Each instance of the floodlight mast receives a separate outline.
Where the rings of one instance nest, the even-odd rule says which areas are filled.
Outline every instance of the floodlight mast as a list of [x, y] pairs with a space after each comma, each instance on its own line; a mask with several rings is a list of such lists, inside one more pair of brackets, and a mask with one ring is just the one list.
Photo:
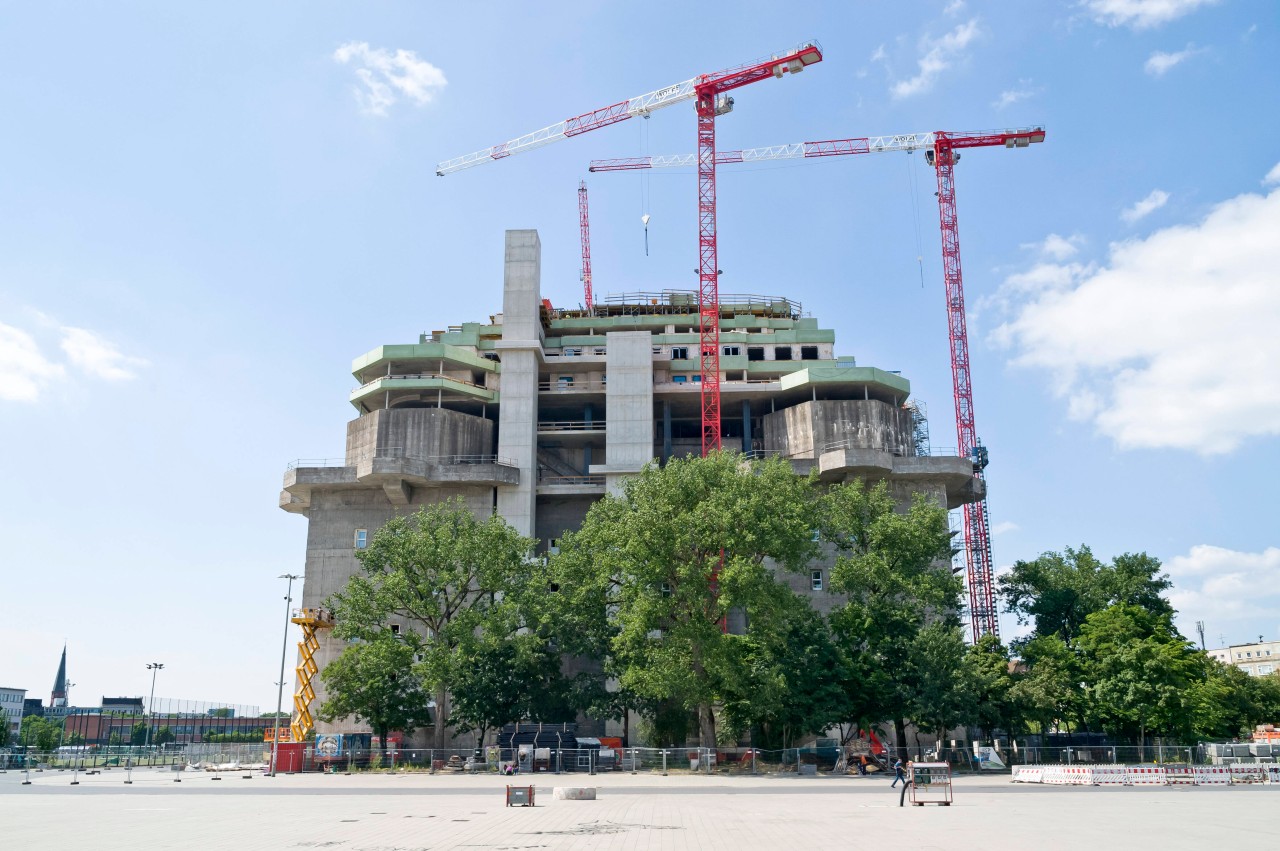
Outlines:
[[529, 134], [438, 164], [436, 173], [441, 176], [497, 160], [639, 116], [646, 116], [659, 109], [694, 99], [697, 115], [698, 162], [699, 280], [699, 319], [702, 439], [702, 454], [721, 448], [719, 344], [718, 257], [716, 234], [715, 117], [731, 110], [734, 102], [727, 92], [771, 77], [780, 79], [786, 73], [794, 74], [823, 59], [821, 47], [816, 41], [810, 41], [771, 57], [695, 78], [568, 119]]
[[[1037, 126], [987, 131], [937, 132], [805, 142], [736, 151], [715, 152], [715, 164], [747, 163], [781, 159], [810, 158], [902, 151], [925, 150], [926, 162], [936, 170], [951, 361], [959, 454], [969, 459], [983, 499], [964, 506], [966, 584], [969, 592], [970, 624], [974, 643], [985, 634], [999, 635], [998, 613], [994, 598], [994, 574], [984, 472], [989, 454], [976, 435], [953, 172], [961, 148], [1002, 146], [1017, 149], [1045, 141], [1045, 127]], [[698, 155], [635, 157], [591, 161], [589, 168], [592, 173], [699, 165], [701, 175], [701, 147]]]

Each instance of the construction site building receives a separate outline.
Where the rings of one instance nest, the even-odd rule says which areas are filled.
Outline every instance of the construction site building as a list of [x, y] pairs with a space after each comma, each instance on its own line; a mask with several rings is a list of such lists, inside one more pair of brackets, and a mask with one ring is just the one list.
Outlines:
[[[355, 555], [391, 517], [451, 498], [461, 498], [479, 517], [497, 513], [520, 533], [537, 539], [540, 552], [553, 551], [563, 533], [577, 529], [590, 506], [650, 462], [701, 453], [700, 375], [697, 292], [669, 290], [604, 297], [587, 309], [555, 309], [540, 293], [540, 239], [533, 229], [506, 232], [502, 312], [486, 323], [474, 322], [424, 334], [415, 343], [383, 345], [354, 360], [353, 420], [347, 424], [345, 457], [336, 461], [295, 463], [286, 470], [279, 507], [309, 519], [302, 607], [316, 610], [360, 569]], [[928, 448], [926, 423], [904, 377], [835, 354], [835, 336], [787, 296], [720, 294], [722, 432], [725, 449], [785, 457], [801, 475], [816, 468], [823, 481], [886, 481], [893, 498], [904, 507], [919, 493], [948, 510], [984, 497], [970, 460]], [[821, 612], [839, 602], [828, 591], [829, 562], [786, 580]], [[345, 647], [327, 629], [319, 631], [313, 657], [320, 670]], [[311, 682], [323, 701], [319, 678]]]

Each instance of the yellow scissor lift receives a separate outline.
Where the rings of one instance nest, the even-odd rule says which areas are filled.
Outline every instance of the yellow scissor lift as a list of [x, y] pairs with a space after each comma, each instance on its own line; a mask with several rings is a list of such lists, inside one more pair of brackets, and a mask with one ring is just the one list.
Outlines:
[[291, 724], [292, 741], [303, 742], [306, 736], [314, 727], [314, 720], [309, 708], [316, 696], [312, 681], [319, 671], [314, 656], [319, 647], [318, 630], [333, 627], [333, 613], [324, 608], [302, 608], [294, 611], [291, 621], [301, 626], [304, 639], [298, 643], [300, 660], [296, 668], [298, 689], [294, 696], [294, 712]]

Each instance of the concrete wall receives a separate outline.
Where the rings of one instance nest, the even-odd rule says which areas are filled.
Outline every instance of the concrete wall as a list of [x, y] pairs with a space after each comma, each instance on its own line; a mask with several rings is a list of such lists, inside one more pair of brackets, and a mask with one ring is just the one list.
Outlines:
[[373, 411], [349, 422], [347, 427], [346, 458], [348, 465], [375, 455], [421, 459], [453, 455], [486, 455], [494, 452], [494, 423], [490, 420], [448, 409], [412, 408]]
[[606, 388], [606, 486], [610, 493], [616, 493], [627, 476], [636, 473], [654, 457], [654, 426], [652, 336], [648, 331], [621, 331], [608, 333], [606, 363], [608, 382]]
[[499, 455], [515, 462], [520, 470], [520, 481], [516, 486], [499, 488], [497, 512], [520, 534], [533, 537], [537, 472], [536, 449], [537, 441], [539, 364], [542, 358], [543, 333], [540, 318], [540, 243], [536, 230], [515, 230], [506, 232], [502, 339], [495, 344], [502, 360], [502, 394], [499, 415]]
[[887, 403], [874, 400], [840, 400], [836, 401], [809, 401], [763, 416], [765, 448], [791, 456], [813, 457], [830, 444], [845, 441], [853, 448], [872, 449], [899, 455], [911, 455], [914, 451], [909, 413]]
[[[421, 506], [460, 496], [477, 517], [487, 517], [492, 511], [492, 489], [488, 487], [417, 489], [410, 505], [399, 509], [391, 504], [381, 487], [314, 491], [308, 514], [308, 532], [304, 580], [297, 606], [315, 608], [344, 587], [349, 578], [361, 570], [354, 547], [355, 529], [367, 529], [370, 537], [397, 513], [414, 513]], [[320, 646], [315, 656], [321, 670], [345, 649], [346, 643], [335, 639], [330, 630], [321, 630], [317, 636]], [[313, 714], [327, 697], [322, 683], [317, 676], [313, 681], [318, 697], [312, 705]], [[332, 730], [351, 729], [350, 722], [332, 725]], [[331, 732], [331, 726], [317, 722], [319, 732]], [[294, 680], [291, 671], [286, 677]]]

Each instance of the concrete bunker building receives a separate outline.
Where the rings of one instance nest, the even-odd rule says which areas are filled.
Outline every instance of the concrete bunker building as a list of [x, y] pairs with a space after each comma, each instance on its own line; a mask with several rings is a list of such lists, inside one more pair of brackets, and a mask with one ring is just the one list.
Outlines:
[[[388, 519], [422, 505], [459, 497], [479, 516], [496, 512], [522, 534], [538, 538], [540, 551], [552, 550], [563, 533], [577, 529], [591, 505], [649, 462], [701, 452], [697, 292], [669, 290], [609, 296], [589, 309], [555, 309], [540, 294], [540, 240], [534, 229], [506, 231], [503, 309], [486, 324], [473, 322], [422, 335], [417, 343], [380, 346], [355, 360], [352, 371], [358, 385], [349, 398], [358, 415], [347, 426], [345, 457], [340, 464], [298, 461], [286, 470], [279, 507], [309, 519], [302, 607], [317, 608], [360, 569], [355, 554]], [[904, 377], [834, 355], [835, 335], [801, 313], [801, 305], [785, 296], [720, 295], [723, 446], [747, 453], [781, 454], [802, 475], [817, 467], [823, 481], [887, 481], [892, 496], [905, 507], [918, 492], [949, 510], [984, 497], [969, 458], [929, 454], [926, 425]], [[827, 565], [814, 564], [809, 575], [786, 577], [821, 612], [836, 603], [826, 589]], [[322, 629], [315, 659], [321, 669], [342, 651], [344, 644]]]

